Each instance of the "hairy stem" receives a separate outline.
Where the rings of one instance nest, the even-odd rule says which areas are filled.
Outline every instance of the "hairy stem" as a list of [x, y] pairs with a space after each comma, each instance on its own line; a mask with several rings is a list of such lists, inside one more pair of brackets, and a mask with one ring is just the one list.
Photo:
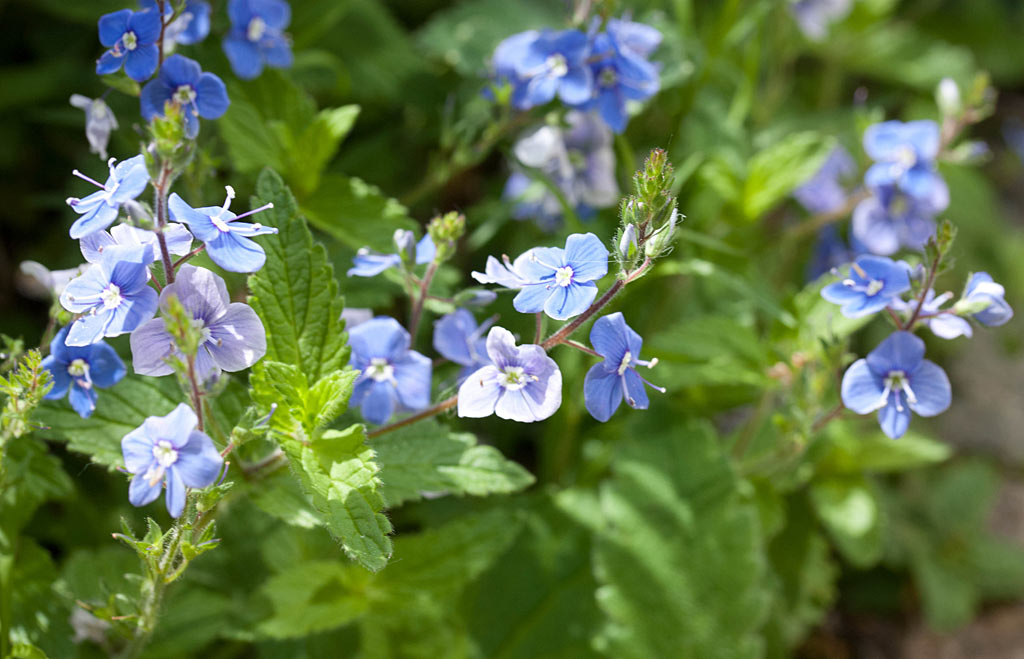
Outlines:
[[438, 265], [436, 262], [431, 262], [419, 284], [419, 290], [415, 298], [410, 314], [409, 333], [413, 340], [415, 340], [425, 301], [427, 297], [427, 291], [432, 280], [437, 271]]
[[458, 401], [458, 395], [454, 395], [441, 402], [416, 414], [391, 424], [383, 426], [367, 433], [367, 438], [373, 438], [412, 424], [424, 419], [434, 416], [450, 409], [456, 405]]
[[[172, 174], [170, 166], [166, 162], [161, 165], [160, 175], [154, 184], [156, 201], [157, 228], [155, 232], [160, 249], [166, 284], [174, 283], [174, 267], [172, 263], [163, 230], [168, 220], [168, 197]], [[161, 1], [161, 11], [163, 10]]]
[[204, 417], [201, 393], [199, 389], [195, 368], [195, 356], [190, 354], [187, 358], [187, 372], [190, 388], [189, 394], [191, 399], [192, 406], [195, 411], [197, 418], [197, 426], [199, 431], [204, 431]]
[[183, 264], [195, 256], [202, 252], [205, 248], [205, 244], [203, 244], [198, 247], [194, 249], [174, 262], [172, 268], [176, 271]]
[[928, 291], [932, 289], [937, 275], [942, 256], [941, 252], [937, 253], [930, 266], [925, 283], [919, 295], [916, 307], [912, 315], [906, 324], [902, 329], [906, 331], [912, 331], [916, 323], [920, 316]]

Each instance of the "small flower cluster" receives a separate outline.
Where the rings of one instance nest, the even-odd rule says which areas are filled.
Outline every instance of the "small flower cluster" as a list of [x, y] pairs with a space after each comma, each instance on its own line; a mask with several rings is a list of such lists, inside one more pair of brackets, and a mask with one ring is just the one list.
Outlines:
[[646, 24], [609, 18], [602, 27], [600, 18], [595, 18], [587, 34], [579, 30], [532, 30], [514, 35], [499, 43], [492, 58], [493, 80], [497, 91], [520, 111], [547, 104], [556, 97], [571, 110], [559, 121], [527, 130], [515, 145], [513, 171], [505, 187], [504, 196], [515, 203], [513, 215], [516, 219], [536, 219], [544, 228], [553, 228], [567, 209], [585, 218], [596, 209], [610, 207], [618, 200], [612, 132], [623, 133], [628, 122], [630, 102], [642, 102], [657, 93], [660, 85], [657, 65], [647, 59], [660, 43], [662, 34]]
[[[911, 332], [920, 325], [926, 325], [936, 336], [946, 339], [972, 335], [972, 321], [984, 326], [1001, 326], [1012, 318], [1013, 312], [1004, 299], [1004, 289], [986, 273], [980, 272], [971, 275], [961, 296], [953, 305], [945, 306], [954, 296], [950, 291], [937, 296], [933, 287], [936, 265], [926, 274], [924, 267], [914, 271], [905, 261], [894, 261], [885, 257], [865, 255], [854, 260], [845, 276], [821, 290], [825, 299], [841, 306], [841, 314], [856, 319], [886, 310], [897, 330], [870, 353], [850, 366], [842, 379], [841, 394], [843, 404], [855, 413], [864, 414], [877, 411], [881, 428], [889, 437], [898, 438], [906, 432], [912, 412], [925, 416], [934, 416], [946, 410], [951, 402], [951, 386], [943, 368], [924, 358], [925, 343]], [[902, 297], [913, 288], [913, 279], [924, 279], [910, 300]]]
[[[604, 360], [590, 368], [584, 383], [584, 405], [595, 419], [606, 422], [624, 401], [636, 410], [648, 408], [647, 385], [664, 392], [644, 379], [636, 369], [641, 366], [652, 368], [658, 361], [641, 359], [642, 340], [618, 312], [596, 318], [591, 330], [591, 348], [570, 340], [568, 336], [587, 320], [596, 315], [622, 287], [644, 274], [669, 245], [678, 218], [674, 200], [664, 191], [672, 175], [664, 153], [656, 150], [637, 179], [638, 193], [623, 206], [624, 227], [616, 257], [621, 269], [617, 282], [598, 300], [598, 282], [609, 274], [610, 251], [594, 233], [569, 235], [563, 247], [535, 247], [514, 258], [488, 256], [483, 272], [473, 272], [471, 277], [481, 284], [493, 284], [517, 292], [512, 303], [516, 311], [537, 316], [537, 337], [532, 344], [519, 344], [510, 329], [494, 325], [495, 317], [479, 323], [471, 311], [457, 304], [487, 305], [496, 298], [471, 289], [444, 301], [458, 307], [435, 322], [432, 343], [441, 359], [438, 363], [412, 348], [423, 305], [434, 272], [451, 254], [451, 249], [438, 249], [438, 245], [454, 245], [464, 229], [464, 219], [450, 215], [434, 219], [419, 242], [409, 231], [395, 233], [396, 254], [376, 254], [364, 249], [357, 254], [349, 276], [373, 276], [397, 266], [413, 293], [413, 309], [408, 330], [394, 318], [383, 316], [356, 320], [349, 315], [351, 364], [360, 371], [351, 400], [370, 423], [385, 424], [397, 412], [429, 413], [455, 406], [460, 417], [478, 418], [493, 415], [521, 423], [548, 419], [562, 404], [562, 374], [549, 352], [555, 345], [569, 345]], [[457, 395], [429, 410], [434, 365], [448, 361], [460, 366]], [[543, 342], [539, 339], [542, 315], [567, 323]], [[422, 276], [417, 267], [426, 266]]]
[[[66, 200], [77, 216], [68, 234], [79, 242], [86, 264], [68, 273], [50, 272], [38, 264], [27, 264], [28, 270], [40, 274], [70, 320], [53, 338], [45, 365], [55, 384], [47, 398], [69, 398], [71, 406], [84, 418], [96, 410], [99, 389], [113, 386], [125, 376], [127, 368], [105, 339], [129, 333], [133, 372], [147, 376], [180, 375], [193, 407], [183, 404], [165, 417], [152, 417], [122, 440], [125, 467], [134, 474], [128, 498], [136, 506], [154, 501], [165, 483], [167, 508], [174, 518], [183, 513], [187, 489], [212, 485], [224, 464], [211, 439], [203, 433], [202, 395], [223, 371], [236, 372], [253, 366], [266, 352], [266, 332], [253, 308], [230, 300], [224, 280], [213, 271], [185, 263], [202, 250], [223, 270], [246, 273], [258, 271], [267, 259], [263, 247], [252, 238], [277, 232], [276, 228], [239, 220], [272, 207], [272, 203], [238, 215], [228, 209], [236, 194], [229, 185], [223, 205], [194, 207], [169, 189], [194, 151], [190, 143], [199, 133], [199, 118], [213, 119], [223, 115], [229, 104], [224, 82], [184, 55], [170, 53], [178, 46], [199, 43], [210, 33], [210, 4], [199, 1], [143, 0], [140, 10], [125, 9], [99, 18], [99, 39], [107, 49], [97, 63], [97, 73], [107, 75], [122, 69], [131, 80], [145, 83], [140, 94], [141, 110], [153, 138], [142, 154], [120, 161], [110, 157], [106, 181], [101, 183], [76, 170], [72, 173], [99, 188], [88, 196]], [[223, 47], [240, 77], [256, 77], [265, 64], [282, 67], [291, 64], [290, 46], [284, 33], [291, 11], [283, 0], [232, 0], [227, 4], [232, 26]], [[71, 103], [86, 110], [90, 149], [105, 156], [110, 133], [118, 124], [104, 102], [75, 95]], [[138, 198], [151, 185], [156, 199], [153, 208]], [[162, 283], [150, 272], [155, 263], [163, 273]]]

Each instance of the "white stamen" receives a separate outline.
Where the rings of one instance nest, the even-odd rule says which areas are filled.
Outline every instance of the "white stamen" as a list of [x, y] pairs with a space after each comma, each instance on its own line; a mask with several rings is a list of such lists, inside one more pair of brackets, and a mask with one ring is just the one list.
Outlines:
[[168, 440], [158, 440], [153, 448], [152, 453], [157, 463], [161, 468], [165, 469], [175, 464], [178, 458], [178, 452]]
[[[503, 388], [510, 391], [515, 391], [521, 389], [527, 385], [529, 376], [525, 373], [523, 368], [519, 366], [509, 366], [502, 369], [503, 379], [500, 383]], [[532, 378], [535, 380], [538, 378]]]
[[390, 382], [397, 385], [394, 375], [394, 366], [389, 363], [387, 359], [381, 358], [371, 358], [369, 366], [366, 371], [367, 376], [377, 382]]
[[573, 270], [569, 265], [556, 269], [555, 274], [555, 280], [558, 285], [562, 287], [567, 287], [573, 282]]
[[247, 26], [246, 34], [248, 41], [259, 41], [265, 33], [267, 27], [265, 22], [261, 17], [257, 16], [252, 19]]
[[109, 310], [117, 307], [124, 299], [118, 286], [112, 283], [110, 283], [100, 294], [100, 298], [105, 309]]
[[618, 367], [617, 371], [618, 375], [622, 376], [625, 372], [631, 365], [632, 357], [631, 353], [628, 351], [626, 351]]
[[569, 68], [565, 56], [557, 53], [548, 57], [545, 62], [546, 67], [547, 67], [553, 76], [560, 77], [564, 77], [568, 72]]
[[86, 389], [92, 388], [92, 382], [90, 376], [90, 368], [88, 362], [80, 358], [72, 361], [67, 367], [67, 371], [70, 376], [75, 379], [78, 385]]

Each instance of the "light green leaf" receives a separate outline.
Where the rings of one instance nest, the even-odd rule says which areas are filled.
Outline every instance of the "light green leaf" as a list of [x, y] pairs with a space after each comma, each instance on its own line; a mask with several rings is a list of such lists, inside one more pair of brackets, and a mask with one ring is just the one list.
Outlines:
[[47, 500], [67, 497], [73, 490], [73, 483], [62, 467], [59, 459], [48, 454], [46, 444], [29, 437], [22, 437], [9, 443], [5, 448], [3, 456], [3, 484], [0, 488], [0, 533], [7, 533], [13, 536], [30, 520], [37, 507]]
[[310, 529], [325, 525], [324, 518], [313, 506], [293, 475], [280, 471], [270, 477], [260, 481], [258, 487], [253, 488], [250, 500], [264, 512], [293, 526]]
[[414, 229], [417, 225], [408, 215], [407, 209], [397, 201], [386, 196], [378, 188], [359, 179], [338, 174], [325, 174], [316, 193], [302, 200], [302, 208], [313, 225], [354, 249], [366, 246], [382, 251], [394, 251], [392, 236], [396, 229]]
[[250, 378], [253, 399], [267, 411], [273, 403], [279, 405], [270, 420], [271, 427], [296, 439], [312, 436], [345, 411], [355, 378], [359, 372], [350, 369], [328, 373], [310, 387], [303, 372], [298, 367], [269, 360], [264, 360], [254, 367]]
[[949, 446], [914, 431], [908, 432], [896, 442], [879, 432], [865, 436], [859, 432], [860, 425], [839, 422], [830, 424], [825, 440], [812, 444], [809, 457], [815, 464], [816, 473], [823, 476], [836, 475], [851, 475], [867, 472], [895, 472], [909, 470], [943, 462], [953, 454]]
[[762, 643], [756, 634], [765, 616], [767, 592], [763, 586], [764, 560], [760, 545], [756, 510], [737, 496], [737, 482], [713, 432], [705, 426], [689, 424], [666, 435], [665, 427], [635, 428], [620, 446], [613, 466], [614, 476], [601, 488], [600, 501], [607, 527], [598, 537], [595, 557], [598, 580], [602, 585], [597, 592], [598, 603], [609, 619], [599, 639], [600, 648], [608, 656], [645, 658], [652, 657], [752, 658], [760, 655]]
[[285, 143], [285, 170], [289, 181], [295, 188], [301, 198], [316, 190], [320, 183], [323, 170], [337, 152], [341, 142], [350, 131], [360, 111], [359, 105], [348, 105], [342, 107], [325, 109], [319, 112], [311, 123], [298, 133], [289, 131], [282, 136]]
[[453, 434], [435, 420], [427, 420], [381, 436], [370, 442], [376, 452], [381, 471], [382, 493], [389, 506], [396, 506], [406, 501], [422, 499], [422, 492], [448, 492], [453, 494], [479, 496], [510, 493], [526, 488], [534, 482], [534, 477], [520, 465], [507, 459], [494, 447], [477, 444], [475, 436], [467, 433]]
[[348, 360], [348, 349], [341, 314], [343, 303], [323, 246], [314, 242], [304, 220], [299, 216], [294, 198], [276, 173], [266, 169], [260, 176], [257, 185], [257, 205], [272, 201], [276, 207], [261, 214], [264, 224], [279, 227], [280, 234], [264, 240], [267, 259], [264, 268], [249, 278], [249, 286], [252, 293], [249, 302], [262, 320], [267, 332], [267, 360], [300, 366], [308, 382], [315, 382], [325, 375], [343, 369]]
[[379, 483], [373, 450], [366, 446], [363, 425], [354, 425], [344, 431], [329, 430], [307, 443], [285, 437], [281, 444], [305, 492], [324, 519], [328, 530], [351, 558], [373, 572], [383, 568], [392, 552], [391, 540], [388, 536], [392, 529], [389, 521], [381, 512], [384, 507], [383, 499], [378, 491]]
[[882, 536], [880, 506], [876, 492], [864, 477], [851, 476], [844, 478], [835, 477], [818, 480], [811, 484], [810, 495], [815, 511], [835, 542], [837, 547], [844, 557], [857, 567], [866, 568], [876, 564], [882, 556]]
[[797, 187], [816, 173], [833, 147], [835, 142], [815, 132], [808, 131], [790, 135], [755, 154], [748, 164], [748, 175], [743, 188], [742, 207], [745, 216], [750, 220], [755, 220], [787, 196]]
[[262, 586], [262, 591], [269, 599], [273, 608], [273, 615], [259, 625], [258, 632], [273, 638], [297, 638], [347, 624], [363, 615], [370, 608], [365, 591], [366, 582], [371, 578], [369, 574], [335, 561], [307, 561], [299, 564], [275, 575]]
[[83, 419], [70, 406], [66, 400], [46, 401], [37, 409], [34, 418], [42, 426], [35, 435], [50, 440], [67, 441], [69, 449], [89, 456], [93, 462], [112, 467], [122, 463], [121, 440], [126, 434], [140, 425], [147, 417], [165, 415], [175, 408], [183, 400], [180, 388], [173, 377], [138, 377], [129, 375], [112, 388], [101, 390], [96, 409], [89, 418]]

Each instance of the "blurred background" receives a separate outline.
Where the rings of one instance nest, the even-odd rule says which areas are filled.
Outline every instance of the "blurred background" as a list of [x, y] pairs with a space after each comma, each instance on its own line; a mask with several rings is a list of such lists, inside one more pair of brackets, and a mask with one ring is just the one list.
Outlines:
[[[902, 475], [884, 466], [869, 474], [873, 527], [844, 546], [842, 522], [856, 511], [838, 509], [827, 553], [789, 567], [826, 573], [798, 582], [810, 590], [808, 609], [791, 611], [792, 628], [776, 630], [799, 657], [1024, 657], [1024, 312], [1024, 4], [1016, 0], [858, 0], [817, 39], [800, 30], [798, 4], [779, 0], [621, 0], [613, 8], [661, 29], [665, 41], [652, 58], [662, 65], [662, 90], [615, 141], [619, 186], [624, 189], [650, 147], [665, 147], [677, 169], [680, 211], [688, 216], [672, 268], [624, 305], [652, 351], [668, 364], [659, 383], [673, 390], [671, 402], [656, 409], [655, 426], [670, 427], [678, 416], [711, 418], [723, 430], [758, 404], [768, 369], [782, 357], [763, 343], [778, 336], [804, 282], [814, 240], [781, 243], [780, 234], [807, 217], [797, 205], [784, 199], [751, 222], [739, 197], [755, 153], [802, 130], [836, 138], [863, 164], [862, 127], [885, 118], [936, 118], [934, 91], [941, 78], [950, 76], [965, 89], [984, 70], [999, 93], [995, 113], [970, 131], [990, 149], [982, 167], [943, 166], [952, 201], [946, 216], [959, 227], [955, 268], [944, 285], [957, 292], [971, 270], [986, 270], [1005, 286], [1017, 316], [1009, 325], [953, 342], [929, 341], [929, 356], [944, 365], [954, 385], [954, 406], [934, 422], [911, 426], [954, 450], [942, 464]], [[521, 126], [509, 121], [489, 133], [495, 115], [483, 95], [488, 59], [498, 41], [520, 30], [565, 25], [574, 7], [552, 0], [292, 0], [295, 67], [242, 84], [232, 75], [217, 38], [228, 26], [222, 3], [215, 0], [212, 36], [187, 52], [227, 82], [233, 107], [221, 122], [203, 122], [201, 141], [207, 149], [178, 188], [195, 205], [220, 205], [226, 183], [246, 199], [264, 165], [281, 170], [342, 274], [361, 245], [387, 250], [393, 229], [450, 209], [465, 211], [471, 228], [463, 250], [439, 282], [453, 289], [490, 254], [516, 254], [534, 244], [561, 242], [535, 223], [510, 220], [512, 205], [502, 198], [511, 146]], [[118, 158], [136, 154], [143, 135], [137, 99], [105, 87], [95, 74], [97, 16], [125, 7], [121, 0], [0, 0], [0, 322], [0, 332], [36, 343], [45, 328], [50, 303], [18, 269], [29, 258], [53, 269], [76, 267], [83, 259], [66, 232], [74, 216], [63, 200], [90, 192], [73, 168], [103, 181], [107, 166], [87, 148], [82, 111], [69, 105], [70, 95], [105, 96], [120, 124], [108, 148]], [[599, 437], [578, 405], [538, 438], [518, 428], [488, 438], [554, 488], [586, 481], [586, 465], [602, 458], [556, 440], [575, 431]], [[316, 108], [360, 105], [355, 128], [321, 171], [304, 167], [305, 152], [258, 148], [279, 125], [298, 131]], [[74, 544], [105, 544], [110, 523], [82, 504], [54, 504], [34, 532], [61, 562]], [[348, 305], [401, 313], [397, 285], [385, 279], [352, 283], [340, 277]], [[80, 477], [97, 499], [121, 499], [95, 470]], [[614, 207], [589, 220], [588, 229], [609, 236], [617, 223]], [[407, 511], [395, 519], [409, 529], [448, 514]], [[885, 335], [883, 326], [860, 337], [852, 350], [863, 355]], [[71, 475], [85, 471], [81, 458], [65, 455]], [[774, 548], [780, 562], [792, 548], [783, 538]], [[81, 578], [82, 560], [68, 566], [67, 579]], [[855, 439], [864, 422], [841, 431]]]

